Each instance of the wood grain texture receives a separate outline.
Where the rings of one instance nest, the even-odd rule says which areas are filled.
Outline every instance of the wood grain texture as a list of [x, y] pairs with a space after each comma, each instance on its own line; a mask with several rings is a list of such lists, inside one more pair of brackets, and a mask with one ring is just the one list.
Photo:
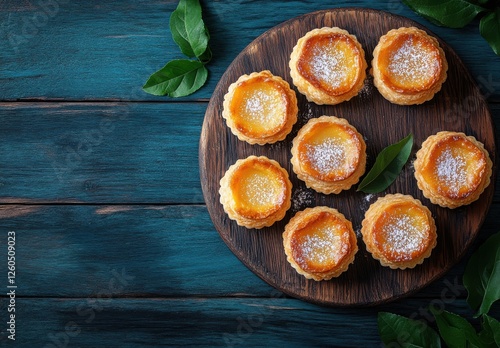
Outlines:
[[[368, 254], [359, 239], [360, 250], [353, 265], [338, 278], [321, 282], [306, 279], [295, 272], [285, 259], [281, 235], [290, 216], [307, 206], [324, 205], [335, 207], [352, 221], [354, 229], [359, 231], [364, 214], [369, 205], [382, 195], [366, 195], [349, 190], [337, 195], [316, 194], [295, 177], [289, 160], [291, 141], [298, 130], [308, 119], [326, 114], [346, 118], [367, 140], [368, 169], [372, 165], [377, 152], [413, 132], [415, 142], [412, 157], [425, 139], [441, 130], [462, 131], [479, 139], [491, 154], [495, 155], [495, 138], [491, 116], [487, 105], [470, 75], [456, 54], [441, 40], [449, 65], [448, 78], [441, 91], [430, 102], [417, 106], [403, 107], [389, 103], [377, 92], [370, 81], [365, 90], [350, 101], [334, 106], [320, 106], [307, 102], [304, 96], [298, 94], [299, 121], [285, 141], [268, 146], [254, 146], [238, 141], [225, 124], [221, 116], [223, 97], [231, 83], [244, 74], [267, 69], [291, 83], [288, 66], [289, 56], [298, 39], [311, 29], [338, 25], [356, 36], [365, 50], [368, 63], [372, 58], [371, 53], [381, 36], [391, 29], [403, 26], [420, 26], [409, 19], [371, 10], [342, 9], [312, 13], [286, 22], [268, 31], [250, 44], [232, 63], [218, 84], [207, 109], [200, 142], [200, 175], [208, 209], [216, 228], [235, 255], [262, 279], [288, 294], [312, 302], [331, 305], [371, 305], [391, 300], [416, 291], [439, 277], [461, 258], [481, 227], [493, 197], [494, 187], [490, 185], [480, 199], [471, 205], [455, 210], [444, 209], [430, 204], [417, 187], [412, 166], [407, 164], [394, 184], [382, 194], [393, 193], [409, 194], [421, 200], [429, 207], [435, 219], [438, 230], [438, 244], [430, 258], [422, 265], [410, 270], [393, 270], [383, 267]], [[229, 220], [218, 201], [219, 181], [231, 164], [252, 154], [265, 155], [279, 162], [290, 174], [295, 196], [306, 193], [311, 197], [307, 203], [295, 198], [285, 219], [264, 230], [248, 230]]]
[[[113, 292], [113, 296], [138, 297], [257, 297], [268, 298], [277, 292], [245, 267], [231, 252], [214, 229], [205, 206], [195, 205], [152, 206], [142, 205], [24, 205], [0, 205], [0, 225], [4, 231], [16, 231], [16, 242], [19, 292], [20, 296], [35, 297], [95, 297], [102, 288], [106, 288], [115, 272], [123, 273], [136, 279], [127, 286]], [[460, 282], [466, 262], [461, 262], [441, 279], [415, 294], [413, 298], [431, 299], [440, 297], [446, 282]], [[489, 236], [498, 230], [497, 217], [500, 213], [500, 205], [493, 205], [480, 235], [472, 250]], [[0, 274], [7, 274], [7, 264], [0, 262]], [[0, 250], [0, 259], [7, 259], [7, 251], [3, 246]], [[462, 290], [459, 297], [465, 297]]]
[[[156, 347], [160, 346], [227, 347], [346, 347], [360, 346], [375, 347], [382, 345], [377, 332], [376, 310], [395, 312], [407, 316], [413, 315], [435, 328], [426, 308], [430, 303], [412, 300], [402, 303], [387, 305], [364, 311], [321, 307], [293, 299], [196, 299], [122, 299], [110, 297], [63, 299], [42, 299], [38, 298], [20, 299], [18, 307], [23, 315], [23, 320], [19, 322], [15, 347], [59, 347], [63, 346], [72, 347]], [[447, 310], [471, 318], [471, 314], [464, 300], [450, 300], [444, 306]], [[498, 306], [490, 313], [497, 318], [500, 314]]]
[[[0, 103], [0, 203], [46, 204], [51, 203], [149, 203], [204, 204], [198, 168], [198, 144], [207, 103], [69, 103], [17, 102], [13, 103]], [[492, 104], [491, 109], [496, 129], [500, 129], [500, 104]], [[494, 202], [500, 202], [500, 185], [498, 176]]]
[[[29, 204], [64, 203], [156, 203], [199, 204], [204, 203], [198, 169], [198, 144], [207, 103], [33, 103], [0, 103], [0, 117], [2, 125], [0, 129], [0, 156], [0, 203], [17, 203], [24, 202]], [[496, 129], [500, 128], [500, 104], [492, 104], [491, 109]], [[496, 189], [494, 202], [500, 202], [500, 189]]]
[[[86, 1], [61, 1], [57, 11], [46, 11], [38, 3], [22, 2], [15, 0], [5, 0], [0, 7], [0, 55], [2, 63], [0, 70], [1, 91], [0, 100], [38, 99], [95, 100], [165, 100], [165, 98], [149, 96], [140, 89], [151, 73], [164, 66], [168, 60], [184, 57], [171, 38], [168, 24], [169, 17], [176, 5], [176, 1], [112, 0], [97, 4]], [[213, 1], [202, 1], [205, 20], [211, 35], [210, 44], [215, 55], [209, 66], [210, 74], [208, 84], [195, 94], [182, 99], [191, 100], [208, 99], [226, 68], [241, 50], [254, 39], [270, 28], [293, 17], [318, 10], [344, 6], [367, 7], [388, 11], [405, 16], [427, 25], [457, 52], [476, 79], [486, 81], [485, 93], [490, 93], [491, 100], [498, 99], [500, 92], [500, 67], [498, 59], [478, 33], [478, 22], [459, 30], [434, 26], [398, 1], [283, 1], [272, 3], [265, 1], [231, 0]]]
[[[205, 206], [191, 205], [159, 206], [98, 206], [64, 205], [49, 206], [11, 205], [7, 212], [0, 205], [0, 225], [4, 231], [16, 231], [19, 293], [25, 296], [72, 297], [96, 296], [102, 287], [106, 287], [115, 272], [124, 273], [136, 279], [114, 295], [137, 297], [156, 296], [172, 297], [183, 296], [266, 296], [273, 290], [246, 269], [230, 252], [214, 230]], [[7, 274], [7, 263], [0, 263], [0, 274]], [[7, 258], [7, 252], [5, 248], [0, 248], [0, 257]]]
[[158, 103], [5, 103], [0, 106], [1, 125], [0, 130], [0, 196], [3, 202], [25, 202], [33, 204], [48, 202], [91, 203], [203, 203], [198, 171], [198, 141], [206, 104], [198, 103], [189, 104], [183, 103], [168, 104]]
[[[13, 103], [0, 103], [0, 203], [46, 204], [51, 203], [149, 203], [204, 204], [198, 168], [198, 145], [207, 103], [69, 103], [17, 102]], [[490, 104], [496, 130], [500, 128], [500, 104]], [[500, 202], [500, 184], [497, 176], [494, 202]]]

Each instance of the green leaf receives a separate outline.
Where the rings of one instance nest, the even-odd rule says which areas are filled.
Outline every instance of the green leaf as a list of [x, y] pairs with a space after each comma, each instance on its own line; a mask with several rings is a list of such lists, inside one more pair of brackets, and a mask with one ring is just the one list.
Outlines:
[[438, 311], [431, 305], [430, 310], [435, 318], [441, 337], [449, 348], [456, 348], [477, 347], [481, 347], [481, 340], [473, 327], [465, 318], [447, 311]]
[[467, 302], [472, 309], [477, 310], [476, 317], [482, 314], [487, 314], [493, 303], [500, 299], [500, 232], [491, 237], [485, 242], [478, 249], [471, 257], [466, 267], [463, 278], [464, 285], [468, 292]]
[[400, 346], [404, 348], [414, 348], [419, 347], [432, 348], [441, 347], [440, 339], [438, 335], [435, 331], [422, 321], [413, 320], [405, 317], [390, 313], [384, 312], [380, 312], [378, 315], [378, 328], [381, 339], [385, 345], [392, 346]]
[[435, 24], [452, 28], [459, 28], [463, 27], [469, 23], [480, 13], [486, 10], [484, 8], [466, 0], [403, 0], [404, 3], [417, 13]]
[[207, 50], [200, 56], [198, 58], [202, 63], [207, 64], [212, 58], [212, 52], [210, 48], [211, 47], [207, 47]]
[[413, 144], [413, 135], [411, 134], [402, 140], [383, 149], [376, 158], [374, 165], [358, 186], [357, 191], [362, 191], [366, 193], [378, 193], [384, 190], [396, 179], [410, 155]]
[[191, 57], [201, 57], [205, 52], [207, 50], [209, 38], [208, 32], [202, 18], [202, 12], [200, 4], [198, 0], [180, 0], [176, 10], [172, 12], [170, 19], [170, 29], [174, 40], [180, 48], [184, 55]]
[[483, 315], [482, 327], [483, 329], [479, 334], [482, 343], [482, 347], [500, 347], [500, 322], [493, 318], [487, 315]]
[[208, 72], [203, 63], [199, 61], [185, 60], [174, 60], [168, 63], [163, 68], [152, 74], [146, 83], [143, 87], [143, 90], [151, 94], [160, 96], [165, 95], [172, 97], [181, 97], [191, 94], [200, 88], [205, 82], [208, 76]]
[[495, 53], [500, 56], [500, 7], [497, 7], [495, 11], [488, 14], [481, 19], [480, 24], [480, 32], [482, 36], [489, 44]]

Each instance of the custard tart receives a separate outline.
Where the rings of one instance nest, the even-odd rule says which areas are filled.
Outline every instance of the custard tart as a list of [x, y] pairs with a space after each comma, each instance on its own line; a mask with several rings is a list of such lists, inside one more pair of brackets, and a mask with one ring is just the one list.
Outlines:
[[270, 71], [266, 70], [241, 76], [238, 80], [229, 86], [228, 93], [224, 96], [223, 109], [222, 115], [231, 131], [241, 140], [249, 143], [262, 145], [274, 143], [284, 139], [290, 132], [297, 119], [298, 108], [296, 95], [288, 83], [278, 76], [274, 76]]
[[412, 27], [403, 27], [398, 29], [394, 29], [381, 37], [373, 52], [372, 70], [374, 84], [383, 97], [394, 104], [405, 105], [421, 104], [433, 98], [436, 93], [440, 90], [447, 77], [448, 66], [444, 51], [440, 46], [437, 39], [429, 35], [425, 31]]
[[309, 279], [313, 279], [317, 281], [330, 279], [338, 276], [346, 270], [353, 261], [358, 250], [356, 234], [353, 230], [351, 222], [342, 214], [335, 209], [322, 206], [301, 210], [293, 217], [285, 227], [283, 235], [283, 243], [288, 262], [300, 274]]
[[357, 95], [363, 87], [366, 76], [367, 64], [365, 58], [365, 52], [355, 36], [345, 30], [335, 27], [326, 27], [318, 29], [313, 29], [299, 39], [291, 54], [289, 65], [293, 83], [301, 93], [305, 95], [308, 101], [318, 104], [325, 104], [334, 105], [348, 100]]
[[489, 184], [492, 171], [492, 162], [487, 151], [482, 143], [472, 136], [468, 136], [460, 132], [442, 131], [427, 138], [423, 143], [421, 149], [417, 152], [414, 167], [418, 186], [422, 191], [424, 196], [435, 204], [452, 209], [469, 204], [477, 200]]
[[299, 179], [304, 181], [307, 187], [314, 189], [318, 192], [328, 194], [333, 193], [338, 194], [343, 190], [347, 190], [354, 184], [358, 182], [360, 177], [364, 174], [366, 165], [366, 145], [362, 136], [347, 120], [333, 116], [323, 116], [311, 119], [299, 130], [297, 135], [293, 140], [291, 163], [294, 171]]
[[229, 218], [236, 221], [239, 226], [258, 229], [270, 226], [284, 217], [291, 204], [291, 193], [292, 185], [289, 179], [287, 171], [281, 167], [279, 163], [264, 156], [251, 156], [245, 159], [240, 159], [227, 170], [220, 182], [220, 201]]
[[437, 243], [436, 225], [429, 209], [411, 196], [399, 194], [388, 194], [371, 205], [365, 214], [361, 231], [367, 251], [384, 266], [394, 269], [400, 269], [413, 268], [424, 261], [424, 259], [430, 256], [433, 249]]

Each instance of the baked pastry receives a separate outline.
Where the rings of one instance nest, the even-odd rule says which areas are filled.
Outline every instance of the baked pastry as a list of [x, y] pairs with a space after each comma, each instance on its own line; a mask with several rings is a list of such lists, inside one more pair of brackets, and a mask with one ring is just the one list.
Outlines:
[[366, 248], [382, 265], [395, 269], [413, 268], [431, 255], [432, 249], [437, 245], [436, 225], [429, 209], [422, 205], [420, 201], [408, 195], [396, 194], [389, 194], [380, 198], [369, 207], [362, 222], [362, 227], [361, 231]]
[[364, 85], [367, 66], [364, 50], [355, 36], [350, 34], [345, 30], [335, 27], [325, 27], [320, 29], [313, 29], [299, 39], [291, 54], [289, 65], [291, 70], [291, 75], [294, 84], [300, 92], [306, 96], [307, 100], [319, 104], [327, 104], [334, 105], [348, 100], [357, 95]]
[[433, 98], [447, 78], [447, 72], [448, 66], [445, 55], [436, 38], [429, 35], [424, 31], [414, 27], [402, 28], [390, 30], [387, 34], [381, 37], [373, 52], [372, 71], [375, 85], [384, 98], [395, 104], [406, 105], [420, 104]]
[[422, 191], [424, 196], [434, 203], [443, 207], [454, 208], [472, 203], [477, 200], [489, 184], [492, 171], [492, 162], [484, 146], [472, 136], [468, 136], [463, 133], [457, 132], [442, 131], [427, 138], [422, 144], [421, 149], [417, 152], [414, 167], [418, 186]]
[[278, 76], [274, 76], [270, 71], [266, 70], [241, 76], [237, 81], [231, 84], [224, 98], [222, 115], [232, 132], [241, 140], [249, 143], [262, 145], [276, 142], [284, 139], [291, 130], [297, 119], [298, 108], [296, 95], [288, 83]]
[[297, 272], [309, 279], [319, 280], [328, 280], [339, 275], [348, 269], [349, 265], [354, 261], [355, 255], [358, 250], [356, 234], [353, 230], [351, 222], [335, 209], [322, 206], [301, 210], [293, 217], [285, 227], [283, 238], [284, 248], [288, 261]]
[[347, 120], [333, 116], [323, 116], [311, 119], [299, 130], [297, 135], [293, 140], [291, 164], [298, 178], [304, 181], [308, 187], [325, 194], [335, 193], [336, 194], [348, 189], [354, 184], [358, 182], [360, 177], [364, 174], [366, 165], [366, 146], [362, 136]]
[[229, 218], [236, 221], [238, 225], [258, 229], [269, 226], [282, 219], [291, 205], [291, 193], [292, 185], [289, 179], [287, 171], [281, 167], [279, 163], [264, 156], [251, 156], [247, 158], [239, 160], [227, 170], [220, 182], [220, 201]]

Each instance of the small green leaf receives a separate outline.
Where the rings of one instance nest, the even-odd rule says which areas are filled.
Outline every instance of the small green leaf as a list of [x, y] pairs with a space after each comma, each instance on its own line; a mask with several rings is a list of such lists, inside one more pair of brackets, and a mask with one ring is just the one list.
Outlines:
[[374, 165], [358, 186], [357, 191], [362, 191], [366, 193], [378, 193], [386, 189], [398, 176], [410, 155], [413, 144], [413, 135], [411, 134], [402, 140], [383, 149], [376, 158]]
[[480, 32], [482, 36], [489, 44], [495, 53], [500, 56], [500, 7], [497, 7], [495, 11], [488, 14], [481, 19], [480, 24]]
[[207, 50], [209, 38], [208, 32], [202, 18], [202, 12], [200, 4], [198, 0], [180, 0], [176, 10], [172, 12], [170, 19], [170, 29], [174, 40], [186, 56], [191, 57], [201, 57], [205, 52]]
[[177, 43], [181, 50], [186, 56], [199, 58], [195, 61], [185, 59], [173, 60], [168, 63], [161, 69], [151, 75], [146, 83], [143, 87], [144, 91], [151, 94], [160, 96], [167, 95], [171, 97], [182, 97], [193, 93], [203, 86], [207, 79], [208, 72], [205, 66], [212, 58], [212, 52], [208, 46], [209, 36], [209, 32], [202, 19], [202, 12], [199, 0], [180, 0], [176, 10], [171, 14], [170, 21], [170, 27], [173, 39]]
[[165, 95], [172, 97], [181, 97], [191, 94], [200, 88], [205, 82], [208, 76], [208, 72], [203, 63], [199, 61], [185, 60], [174, 60], [168, 63], [163, 68], [152, 74], [146, 83], [143, 87], [143, 90], [151, 94], [160, 96]]
[[211, 47], [207, 47], [206, 51], [200, 56], [198, 58], [202, 63], [207, 64], [212, 58], [212, 52], [210, 48]]
[[487, 315], [483, 315], [482, 328], [483, 328], [479, 335], [482, 343], [482, 347], [500, 347], [500, 322], [493, 318]]
[[472, 309], [477, 310], [476, 317], [482, 314], [487, 314], [493, 303], [500, 299], [500, 232], [491, 237], [485, 242], [478, 249], [471, 257], [466, 267], [463, 278], [464, 285], [468, 292], [467, 302]]
[[422, 321], [413, 320], [405, 317], [390, 313], [384, 312], [380, 312], [378, 315], [378, 328], [381, 339], [385, 345], [407, 348], [414, 348], [418, 347], [427, 348], [436, 348], [441, 347], [440, 339], [438, 335], [435, 331]]
[[477, 347], [481, 346], [481, 340], [473, 327], [465, 318], [447, 311], [438, 311], [433, 307], [431, 305], [430, 310], [435, 318], [441, 337], [449, 348], [454, 348]]
[[463, 27], [469, 23], [480, 13], [486, 10], [484, 8], [466, 0], [403, 0], [404, 3], [417, 13], [435, 24], [452, 28], [459, 28]]

